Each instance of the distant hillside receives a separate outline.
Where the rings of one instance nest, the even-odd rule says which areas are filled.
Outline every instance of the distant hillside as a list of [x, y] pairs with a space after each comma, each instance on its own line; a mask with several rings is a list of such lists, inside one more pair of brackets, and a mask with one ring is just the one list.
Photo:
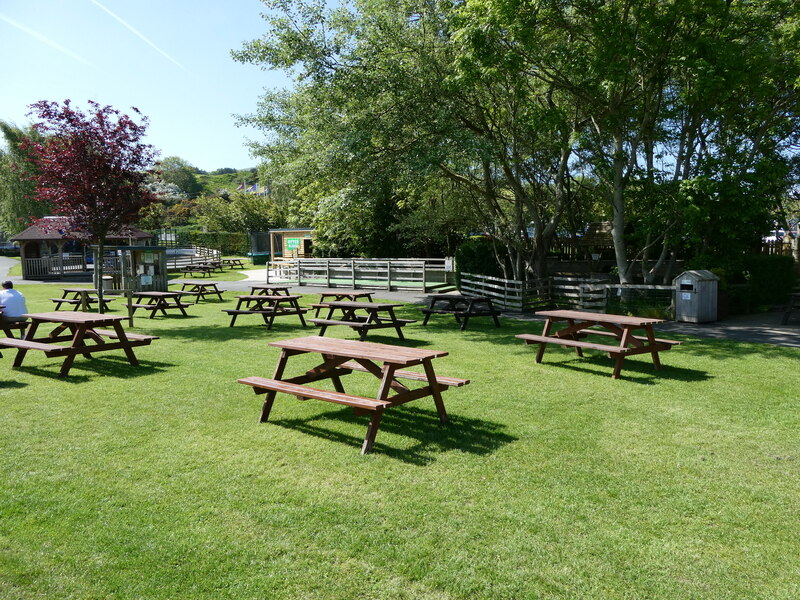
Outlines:
[[254, 168], [228, 172], [233, 169], [220, 169], [211, 173], [205, 174], [196, 174], [197, 182], [202, 186], [203, 193], [215, 194], [222, 189], [230, 191], [235, 191], [243, 182], [246, 185], [253, 185], [257, 180], [257, 170]]

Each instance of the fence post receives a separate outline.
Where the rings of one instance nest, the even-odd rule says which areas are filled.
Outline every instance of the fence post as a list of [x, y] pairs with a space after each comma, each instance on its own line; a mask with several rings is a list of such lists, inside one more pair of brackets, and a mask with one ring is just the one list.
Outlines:
[[351, 259], [351, 268], [352, 288], [356, 290], [356, 277], [355, 260]]
[[423, 293], [427, 293], [427, 261], [423, 260], [422, 267], [422, 287]]
[[391, 292], [391, 260], [387, 260], [387, 290]]
[[297, 277], [298, 285], [302, 285], [301, 278], [301, 259], [299, 258], [294, 258], [297, 271]]
[[327, 287], [330, 287], [331, 278], [330, 273], [330, 259], [326, 259], [325, 261], [326, 269], [326, 283]]

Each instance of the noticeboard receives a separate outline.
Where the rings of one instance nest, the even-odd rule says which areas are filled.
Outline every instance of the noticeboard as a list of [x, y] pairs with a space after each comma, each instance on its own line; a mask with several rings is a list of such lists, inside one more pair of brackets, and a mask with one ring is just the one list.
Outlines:
[[300, 238], [286, 238], [286, 249], [289, 250], [298, 250], [300, 247]]

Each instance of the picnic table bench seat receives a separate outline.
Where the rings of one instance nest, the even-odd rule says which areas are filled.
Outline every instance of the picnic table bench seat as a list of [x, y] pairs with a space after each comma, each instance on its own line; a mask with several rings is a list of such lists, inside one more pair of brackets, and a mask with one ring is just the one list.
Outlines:
[[0, 338], [0, 346], [4, 347], [31, 350], [37, 350], [44, 351], [49, 356], [51, 355], [47, 353], [63, 349], [63, 347], [53, 344], [15, 338]]
[[[450, 377], [437, 375], [436, 380], [439, 386], [445, 389], [448, 387], [460, 387], [469, 383], [469, 379]], [[413, 371], [401, 370], [394, 371], [394, 378], [399, 378], [417, 381], [428, 381], [426, 374]], [[365, 372], [369, 372], [369, 370], [357, 362], [353, 361], [348, 361], [339, 365], [340, 368], [357, 371]]]
[[518, 334], [514, 337], [524, 340], [527, 343], [539, 343], [543, 344], [547, 343], [559, 345], [565, 347], [573, 347], [581, 349], [589, 349], [607, 352], [612, 355], [617, 355], [626, 354], [632, 349], [618, 346], [607, 345], [583, 341], [565, 337], [556, 339], [551, 336], [528, 334]]
[[[154, 340], [159, 339], [159, 336], [133, 333], [126, 331], [125, 334], [128, 340], [143, 341], [150, 341]], [[118, 339], [118, 336], [116, 332], [112, 330], [100, 329], [94, 329], [95, 333], [108, 337], [112, 339]]]
[[295, 396], [299, 399], [311, 398], [349, 406], [360, 409], [371, 411], [381, 410], [392, 404], [390, 402], [344, 393], [325, 390], [279, 380], [264, 378], [254, 376], [240, 379], [239, 383], [252, 386], [256, 394], [272, 391], [284, 393]]
[[[133, 303], [129, 305], [131, 308], [136, 309], [140, 308], [153, 311], [154, 308], [161, 309], [155, 304], [137, 303]], [[177, 303], [167, 305], [170, 308], [186, 308], [192, 306], [192, 303], [180, 302], [175, 302]]]
[[[584, 329], [578, 337], [584, 337], [590, 335], [594, 335], [610, 337], [617, 337], [613, 332], [605, 330]], [[659, 338], [654, 338], [655, 342], [660, 344], [671, 345], [669, 346], [683, 344], [682, 341]], [[633, 335], [632, 338], [646, 343], [648, 340], [647, 336]]]
[[330, 319], [320, 319], [312, 318], [308, 320], [316, 325], [335, 326], [348, 326], [355, 329], [366, 328], [378, 328], [393, 327], [397, 325], [404, 326], [418, 321], [411, 319], [396, 319], [389, 324], [385, 323], [368, 323], [366, 317], [358, 317], [359, 321], [349, 321]]

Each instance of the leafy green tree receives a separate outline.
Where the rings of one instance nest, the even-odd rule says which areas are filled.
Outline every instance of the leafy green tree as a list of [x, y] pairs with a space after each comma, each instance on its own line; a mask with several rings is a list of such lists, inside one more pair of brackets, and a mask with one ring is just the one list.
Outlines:
[[166, 157], [158, 163], [158, 168], [160, 178], [166, 183], [170, 183], [175, 185], [183, 192], [191, 198], [195, 197], [201, 192], [202, 187], [197, 178], [198, 169], [180, 157], [175, 156]]
[[41, 136], [33, 127], [21, 128], [0, 120], [0, 131], [3, 135], [8, 149], [6, 151], [0, 150], [0, 230], [11, 235], [19, 233], [31, 224], [33, 220], [50, 214], [50, 203], [37, 201], [35, 197], [35, 184], [32, 180], [36, 171], [30, 160], [30, 153], [24, 146], [27, 140], [41, 141]]

